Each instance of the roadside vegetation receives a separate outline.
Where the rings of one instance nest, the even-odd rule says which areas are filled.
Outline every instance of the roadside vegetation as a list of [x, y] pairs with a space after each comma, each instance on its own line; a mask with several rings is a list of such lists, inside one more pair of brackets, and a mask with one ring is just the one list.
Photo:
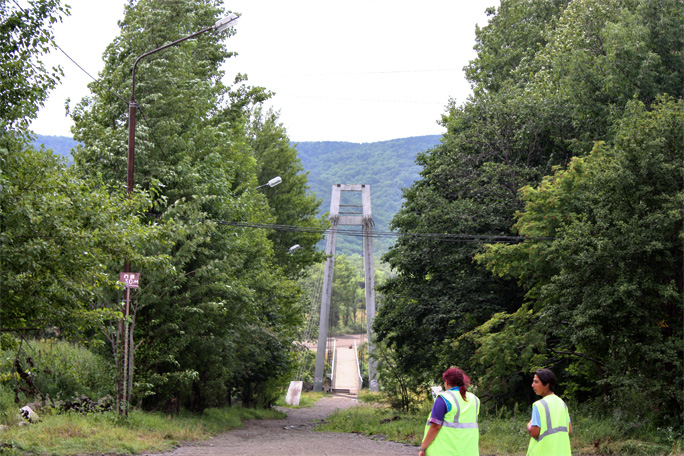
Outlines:
[[[680, 429], [645, 426], [641, 423], [625, 421], [613, 416], [597, 416], [585, 407], [576, 408], [570, 403], [574, 432], [571, 440], [574, 455], [608, 455], [677, 456], [683, 454], [684, 446]], [[423, 438], [424, 426], [432, 405], [428, 399], [409, 412], [400, 412], [390, 406], [382, 394], [361, 393], [358, 398], [366, 404], [344, 410], [339, 410], [325, 420], [323, 424], [314, 429], [318, 431], [359, 433], [380, 440], [387, 440], [419, 446]], [[480, 453], [484, 455], [507, 456], [522, 456], [526, 454], [529, 437], [524, 427], [530, 418], [530, 407], [517, 406], [512, 409], [482, 410], [479, 418], [480, 436]]]
[[[221, 68], [233, 55], [232, 30], [210, 33], [139, 62], [137, 103], [126, 104], [111, 95], [130, 92], [133, 62], [149, 50], [204, 28], [225, 14], [224, 2], [141, 0], [126, 2], [119, 35], [103, 52], [104, 66], [89, 95], [70, 109], [76, 146], [71, 165], [45, 149], [32, 146], [30, 124], [60, 78], [59, 68], [47, 69], [40, 58], [55, 47], [52, 27], [70, 12], [61, 0], [32, 0], [25, 9], [16, 2], [0, 2], [0, 303], [0, 454], [124, 454], [160, 450], [229, 429], [273, 406], [290, 378], [312, 381], [313, 354], [300, 343], [314, 338], [324, 256], [318, 246], [330, 221], [319, 215], [320, 199], [309, 192], [308, 175], [276, 111], [264, 109], [271, 91], [248, 85], [244, 74], [227, 86]], [[382, 273], [376, 274], [377, 310], [372, 329], [382, 397], [368, 396], [369, 405], [338, 413], [319, 429], [356, 432], [418, 444], [430, 402], [424, 391], [449, 366], [459, 365], [474, 381], [473, 391], [483, 399], [480, 430], [482, 454], [523, 455], [527, 442], [524, 428], [534, 396], [529, 387], [535, 369], [546, 366], [555, 372], [574, 421], [573, 449], [581, 454], [681, 455], [684, 418], [683, 324], [684, 304], [684, 140], [684, 11], [679, 0], [504, 0], [487, 10], [488, 24], [475, 30], [477, 57], [464, 69], [474, 93], [463, 105], [450, 100], [440, 122], [446, 130], [438, 145], [416, 156], [420, 179], [404, 188], [402, 204], [389, 225], [399, 237], [382, 259]], [[365, 303], [359, 255], [337, 257], [329, 335], [363, 331]], [[138, 144], [134, 188], [124, 190], [126, 144]], [[139, 288], [125, 291], [119, 275], [126, 265], [139, 274]], [[41, 421], [20, 427], [17, 408], [30, 403]], [[133, 143], [128, 140], [129, 109], [137, 104], [141, 121]], [[275, 175], [283, 177], [280, 187], [258, 190]]]
[[0, 455], [49, 454], [55, 456], [93, 454], [137, 454], [147, 452], [161, 452], [170, 450], [185, 442], [202, 441], [220, 433], [241, 427], [243, 421], [255, 419], [275, 419], [284, 418], [284, 414], [275, 410], [253, 409], [234, 406], [227, 408], [218, 409], [208, 408], [201, 414], [191, 414], [184, 412], [174, 415], [158, 412], [132, 411], [127, 419], [122, 419], [114, 412], [80, 414], [72, 412], [64, 414], [50, 413], [41, 416], [41, 421], [27, 426], [10, 426], [0, 436]]
[[[181, 407], [155, 411], [132, 410], [127, 419], [120, 417], [112, 407], [112, 396], [114, 389], [113, 370], [104, 360], [83, 346], [53, 339], [24, 341], [20, 351], [24, 357], [14, 358], [18, 349], [5, 338], [5, 343], [12, 347], [0, 350], [0, 455], [49, 454], [54, 456], [84, 454], [133, 454], [168, 451], [183, 442], [201, 441], [225, 431], [241, 427], [243, 421], [254, 419], [281, 419], [286, 415], [274, 409], [248, 408], [237, 405], [220, 408], [206, 408], [202, 413], [191, 413]], [[28, 404], [37, 414], [39, 421], [29, 424], [19, 416], [19, 408]], [[14, 370], [16, 361], [31, 366], [22, 371], [23, 378]]]

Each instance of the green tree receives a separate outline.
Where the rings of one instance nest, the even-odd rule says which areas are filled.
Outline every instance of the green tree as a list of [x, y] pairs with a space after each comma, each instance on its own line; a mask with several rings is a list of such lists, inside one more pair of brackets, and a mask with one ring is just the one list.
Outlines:
[[144, 193], [128, 199], [123, 192], [111, 193], [101, 182], [80, 180], [66, 164], [48, 150], [35, 150], [25, 141], [5, 135], [0, 142], [0, 158], [3, 164], [3, 173], [0, 177], [2, 217], [2, 229], [0, 233], [0, 269], [3, 302], [0, 311], [0, 328], [4, 331], [40, 331], [53, 326], [73, 336], [78, 336], [84, 330], [97, 328], [97, 324], [117, 315], [102, 310], [116, 310], [116, 300], [110, 300], [101, 310], [103, 294], [117, 293], [119, 268], [113, 267], [124, 258], [146, 265], [164, 260], [145, 256], [144, 246], [159, 242], [160, 228], [155, 224], [142, 223], [135, 214], [147, 210], [151, 201]]
[[27, 128], [30, 119], [34, 118], [47, 97], [50, 90], [55, 87], [62, 73], [60, 68], [47, 69], [39, 59], [41, 55], [47, 54], [55, 46], [52, 27], [56, 22], [61, 21], [62, 15], [68, 15], [68, 7], [62, 6], [60, 0], [33, 0], [26, 9], [7, 0], [1, 0], [0, 5], [0, 112], [1, 132], [16, 128]]
[[[684, 146], [684, 102], [664, 99], [649, 113], [641, 103], [631, 102], [618, 126], [614, 145], [597, 144], [589, 157], [574, 160], [568, 170], [559, 170], [539, 187], [525, 189], [526, 209], [518, 215], [517, 228], [521, 234], [535, 236], [543, 233], [556, 238], [553, 242], [541, 243], [532, 241], [513, 246], [492, 246], [477, 258], [498, 275], [514, 276], [528, 291], [528, 299], [534, 315], [527, 325], [530, 330], [543, 336], [535, 348], [540, 355], [535, 362], [520, 367], [529, 369], [536, 364], [560, 363], [575, 373], [578, 385], [594, 384], [593, 395], [606, 392], [624, 412], [660, 419], [678, 420], [684, 408], [684, 399], [679, 388], [683, 378], [681, 317], [684, 294], [683, 240], [684, 166], [681, 151]], [[509, 330], [504, 328], [477, 340], [482, 347]], [[513, 345], [499, 352], [517, 350]]]
[[[269, 96], [263, 89], [245, 86], [245, 76], [238, 76], [234, 88], [222, 85], [220, 65], [231, 56], [223, 41], [230, 32], [219, 34], [209, 33], [154, 54], [140, 62], [136, 77], [136, 96], [142, 115], [136, 134], [135, 181], [140, 188], [160, 188], [154, 207], [145, 215], [169, 227], [167, 231], [172, 247], [161, 251], [169, 255], [175, 273], [152, 269], [144, 271], [149, 285], [136, 296], [138, 333], [145, 336], [138, 350], [136, 397], [146, 406], [158, 407], [174, 400], [193, 410], [226, 404], [236, 395], [246, 404], [268, 404], [277, 385], [267, 373], [290, 362], [289, 348], [300, 323], [299, 290], [278, 265], [267, 233], [243, 225], [275, 223], [265, 195], [253, 189], [258, 185], [259, 163], [250, 145], [249, 118], [254, 106]], [[219, 1], [205, 2], [146, 0], [127, 4], [120, 34], [104, 52], [105, 66], [98, 85], [91, 85], [92, 97], [84, 99], [74, 111], [75, 138], [84, 144], [74, 153], [75, 166], [84, 173], [99, 173], [112, 187], [121, 186], [125, 174], [127, 105], [100, 87], [107, 86], [117, 93], [127, 93], [131, 87], [130, 71], [135, 59], [144, 53], [211, 25], [224, 14]]]
[[[259, 165], [258, 182], [262, 185], [276, 176], [282, 177], [282, 183], [273, 188], [263, 188], [270, 210], [275, 219], [275, 223], [284, 227], [269, 234], [269, 239], [273, 242], [276, 258], [286, 274], [292, 277], [298, 277], [310, 265], [323, 261], [324, 255], [317, 249], [317, 245], [322, 238], [321, 232], [329, 226], [329, 222], [323, 217], [316, 217], [319, 211], [320, 201], [309, 189], [307, 177], [296, 150], [291, 144], [284, 127], [279, 121], [277, 113], [271, 110], [265, 113], [258, 106], [253, 112], [250, 128], [250, 144]], [[293, 231], [287, 227], [295, 225], [311, 231]], [[299, 249], [289, 252], [290, 247], [300, 245]]]
[[[570, 164], [571, 157], [587, 155], [597, 140], [612, 146], [629, 102], [637, 99], [649, 110], [660, 93], [680, 94], [684, 90], [681, 61], [683, 13], [676, 1], [621, 1], [533, 2], [510, 0], [502, 2], [487, 26], [477, 31], [478, 56], [466, 70], [474, 88], [474, 96], [461, 106], [452, 105], [442, 119], [447, 131], [440, 145], [418, 157], [417, 162], [423, 166], [420, 179], [404, 192], [404, 203], [391, 224], [399, 233], [441, 233], [501, 236], [509, 233], [517, 211], [524, 209], [520, 189], [539, 185], [555, 166]], [[519, 367], [538, 363], [537, 349], [499, 352], [495, 343], [482, 344], [486, 334], [490, 342], [512, 337], [517, 347], [538, 345], [544, 334], [525, 331], [539, 318], [525, 303], [525, 292], [529, 299], [540, 290], [519, 288], [509, 274], [493, 275], [471, 260], [482, 251], [482, 246], [420, 240], [404, 236], [385, 257], [396, 273], [381, 288], [387, 302], [379, 311], [376, 321], [377, 334], [393, 348], [400, 367], [411, 370], [417, 383], [453, 363], [481, 373], [494, 366], [509, 369], [505, 384], [491, 387], [493, 393], [511, 398], [512, 386], [525, 378]], [[553, 273], [552, 264], [532, 264], [525, 264], [526, 274], [545, 277]], [[584, 378], [593, 361], [587, 360], [575, 377]], [[478, 364], [476, 356], [482, 356], [486, 346], [488, 365]], [[525, 262], [511, 251], [517, 265]], [[458, 350], [447, 349], [458, 339]], [[570, 198], [562, 204], [570, 205], [577, 203]], [[533, 243], [531, 249], [544, 247]]]

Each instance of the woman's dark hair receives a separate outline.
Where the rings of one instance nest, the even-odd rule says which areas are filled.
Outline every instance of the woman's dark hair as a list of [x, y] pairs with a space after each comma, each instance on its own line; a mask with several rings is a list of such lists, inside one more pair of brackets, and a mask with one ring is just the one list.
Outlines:
[[463, 370], [457, 367], [451, 367], [444, 372], [442, 376], [443, 381], [453, 386], [459, 386], [459, 391], [463, 399], [466, 400], [466, 394], [467, 388], [470, 384], [470, 380]]
[[535, 371], [535, 374], [539, 379], [544, 386], [548, 385], [551, 392], [553, 392], [556, 384], [557, 380], [554, 374], [551, 370], [547, 369], [539, 369]]

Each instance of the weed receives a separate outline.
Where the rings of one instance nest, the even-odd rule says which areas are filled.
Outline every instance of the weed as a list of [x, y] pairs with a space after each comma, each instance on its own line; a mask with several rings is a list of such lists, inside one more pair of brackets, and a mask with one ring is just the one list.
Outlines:
[[55, 456], [79, 454], [131, 454], [166, 451], [177, 445], [179, 441], [197, 441], [204, 440], [212, 436], [241, 426], [242, 421], [249, 419], [283, 418], [284, 414], [275, 410], [245, 409], [238, 406], [224, 409], [207, 409], [203, 415], [191, 415], [184, 413], [174, 417], [159, 413], [146, 413], [139, 411], [132, 411], [128, 419], [124, 420], [114, 413], [80, 414], [49, 414], [43, 417], [42, 422], [28, 426], [10, 426], [0, 436], [0, 455], [27, 454], [50, 454]]

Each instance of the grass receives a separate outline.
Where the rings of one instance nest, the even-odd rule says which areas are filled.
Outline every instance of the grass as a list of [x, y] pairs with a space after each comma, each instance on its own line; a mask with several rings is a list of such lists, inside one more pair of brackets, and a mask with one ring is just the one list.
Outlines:
[[[258, 410], [233, 407], [221, 409], [208, 409], [201, 415], [182, 414], [178, 416], [133, 411], [127, 421], [112, 413], [81, 415], [77, 414], [49, 415], [43, 417], [41, 422], [26, 427], [12, 426], [0, 432], [0, 456], [39, 455], [58, 456], [92, 454], [118, 455], [168, 451], [183, 442], [200, 441], [222, 432], [241, 427], [243, 421], [251, 419], [283, 419], [285, 414], [274, 410]], [[645, 426], [636, 427], [617, 419], [600, 417], [581, 411], [572, 414], [574, 432], [571, 441], [574, 455], [684, 456], [684, 447], [680, 428], [649, 429]], [[364, 392], [359, 395], [359, 400], [367, 403], [344, 410], [339, 410], [324, 421], [316, 431], [353, 432], [381, 439], [416, 445], [421, 443], [430, 405], [425, 403], [420, 411], [413, 413], [400, 413], [383, 404], [382, 395]], [[495, 414], [482, 413], [479, 420], [480, 434], [480, 454], [484, 456], [525, 456], [529, 438], [524, 428], [530, 417], [525, 412], [512, 413], [501, 411]], [[302, 394], [298, 408], [310, 407], [326, 394], [308, 392]], [[293, 408], [285, 405], [283, 396], [278, 405]]]
[[[579, 412], [572, 415], [573, 423], [573, 434], [570, 440], [574, 455], [684, 456], [684, 445], [680, 429], [642, 429], [636, 432], [632, 429], [626, 432], [624, 424], [610, 418], [602, 418]], [[413, 413], [400, 413], [376, 402], [344, 410], [340, 410], [326, 419], [316, 430], [323, 431], [359, 433], [368, 436], [414, 445], [419, 445], [422, 441], [425, 423], [429, 413], [429, 406], [425, 405], [420, 411]], [[479, 416], [480, 439], [480, 454], [491, 456], [525, 456], [529, 440], [525, 427], [529, 419], [528, 413], [520, 412], [515, 414], [501, 413], [488, 415], [483, 413]], [[380, 400], [381, 396], [360, 394], [359, 399], [373, 402]]]
[[422, 441], [425, 417], [397, 412], [388, 408], [379, 408], [373, 404], [366, 404], [344, 410], [339, 410], [329, 417], [319, 426], [315, 427], [316, 431], [347, 432], [357, 433], [376, 438], [417, 445]]
[[43, 417], [41, 422], [26, 426], [12, 426], [0, 432], [0, 454], [9, 456], [30, 454], [59, 456], [66, 455], [99, 454], [119, 455], [166, 451], [178, 446], [181, 442], [200, 441], [222, 432], [241, 427], [243, 421], [253, 419], [284, 418], [284, 414], [274, 410], [258, 410], [233, 407], [221, 409], [208, 409], [201, 415], [182, 414], [178, 417], [157, 413], [132, 412], [127, 420], [120, 419], [115, 413], [89, 414], [85, 415], [77, 414], [48, 415]]

